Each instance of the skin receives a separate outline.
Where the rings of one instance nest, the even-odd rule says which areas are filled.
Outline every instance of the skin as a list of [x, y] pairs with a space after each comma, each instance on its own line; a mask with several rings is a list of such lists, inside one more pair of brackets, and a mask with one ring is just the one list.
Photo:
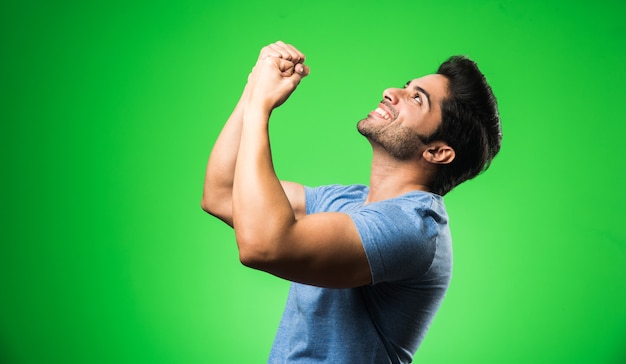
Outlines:
[[[215, 143], [207, 167], [202, 204], [204, 210], [222, 220], [234, 228], [241, 262], [245, 265], [296, 282], [331, 288], [347, 288], [371, 284], [370, 268], [356, 227], [349, 216], [342, 213], [330, 212], [305, 215], [305, 190], [301, 184], [279, 180], [273, 167], [269, 142], [268, 125], [272, 110], [284, 103], [309, 71], [304, 55], [294, 47], [279, 41], [263, 48], [253, 69], [239, 101]], [[419, 134], [427, 135], [436, 129], [441, 119], [440, 101], [446, 96], [447, 79], [439, 75], [429, 75], [410, 82], [406, 89], [385, 89], [379, 108], [389, 114], [387, 118], [374, 111], [359, 123], [359, 130], [370, 139], [373, 151], [370, 191], [366, 203], [392, 198], [413, 190], [427, 190], [439, 164], [452, 162], [455, 152], [443, 142], [434, 142], [427, 145], [419, 144], [404, 158], [397, 158], [387, 150], [398, 136]], [[414, 89], [418, 85], [430, 95], [430, 103]]]
[[446, 94], [447, 81], [444, 76], [434, 74], [408, 81], [404, 89], [392, 88], [384, 90], [383, 99], [376, 111], [372, 111], [367, 118], [358, 123], [358, 130], [368, 138], [385, 149], [396, 158], [406, 160], [414, 157], [422, 145], [420, 137], [423, 138], [433, 133], [441, 121], [441, 111], [440, 104], [442, 100], [440, 96]]

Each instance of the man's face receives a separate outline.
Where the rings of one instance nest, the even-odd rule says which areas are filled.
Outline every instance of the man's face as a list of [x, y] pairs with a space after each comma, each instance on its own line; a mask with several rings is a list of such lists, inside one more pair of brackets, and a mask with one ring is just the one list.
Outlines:
[[367, 137], [371, 142], [379, 145], [397, 159], [406, 160], [421, 152], [423, 146], [421, 140], [435, 132], [441, 121], [441, 103], [447, 95], [447, 80], [443, 75], [432, 74], [408, 82], [404, 88], [394, 88], [386, 89], [383, 93], [383, 99], [376, 109], [370, 112], [368, 116], [359, 122], [357, 127], [360, 133]]

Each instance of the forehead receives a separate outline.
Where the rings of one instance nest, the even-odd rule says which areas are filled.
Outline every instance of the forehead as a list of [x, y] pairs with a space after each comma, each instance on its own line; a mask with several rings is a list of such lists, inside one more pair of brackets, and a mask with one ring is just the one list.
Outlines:
[[410, 86], [418, 86], [422, 88], [429, 93], [432, 101], [438, 103], [445, 99], [448, 93], [447, 89], [448, 85], [448, 81], [446, 77], [442, 75], [438, 74], [431, 74], [418, 78], [414, 79], [410, 81]]

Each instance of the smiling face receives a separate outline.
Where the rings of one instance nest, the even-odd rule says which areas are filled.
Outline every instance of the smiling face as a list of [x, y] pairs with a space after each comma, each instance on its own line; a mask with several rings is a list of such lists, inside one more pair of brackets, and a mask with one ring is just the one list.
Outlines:
[[441, 103], [447, 95], [447, 78], [441, 75], [433, 74], [409, 81], [404, 88], [394, 88], [386, 89], [383, 93], [383, 99], [376, 109], [369, 113], [367, 117], [359, 122], [357, 127], [360, 133], [367, 137], [372, 143], [380, 146], [394, 157], [400, 160], [407, 160], [422, 152], [423, 148], [422, 140], [434, 132], [441, 122]]

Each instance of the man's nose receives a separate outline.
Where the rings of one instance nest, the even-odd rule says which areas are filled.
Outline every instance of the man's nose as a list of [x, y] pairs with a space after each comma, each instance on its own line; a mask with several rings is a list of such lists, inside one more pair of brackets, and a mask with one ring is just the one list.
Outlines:
[[389, 88], [384, 90], [383, 95], [383, 99], [386, 100], [392, 104], [396, 104], [400, 98], [399, 99], [399, 94], [401, 91], [401, 89], [395, 88]]

